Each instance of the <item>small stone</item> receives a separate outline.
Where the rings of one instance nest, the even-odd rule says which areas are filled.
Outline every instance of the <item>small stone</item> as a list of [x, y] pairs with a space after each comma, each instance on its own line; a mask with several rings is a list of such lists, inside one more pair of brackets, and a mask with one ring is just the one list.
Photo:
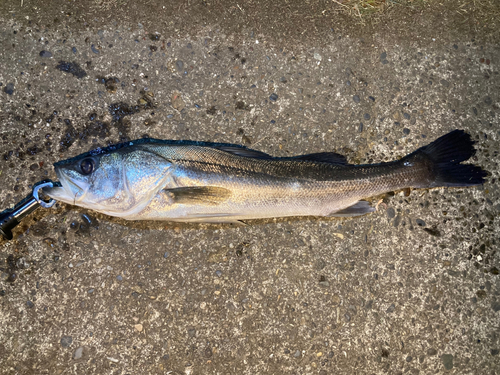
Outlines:
[[406, 362], [411, 362], [412, 360], [412, 356], [407, 356], [406, 358]]
[[8, 83], [4, 88], [3, 90], [6, 94], [11, 95], [13, 94], [14, 90], [14, 84], [12, 83]]
[[91, 294], [94, 292], [94, 288], [92, 288], [88, 290], [88, 293]]
[[491, 351], [490, 351], [492, 356], [494, 356], [498, 355], [500, 351], [497, 349], [491, 349]]
[[453, 368], [453, 355], [449, 354], [445, 354], [443, 355], [442, 355], [441, 359], [445, 368], [445, 369], [449, 370]]
[[410, 114], [409, 114], [405, 112], [404, 114], [403, 112], [403, 117], [408, 120], [411, 118]]
[[183, 71], [184, 64], [183, 61], [179, 60], [176, 61], [176, 66], [178, 71], [181, 72]]
[[405, 135], [409, 135], [410, 133], [410, 129], [406, 128], [405, 129], [404, 127], [403, 132]]
[[329, 282], [327, 281], [320, 281], [319, 284], [320, 286], [327, 287], [329, 286]]
[[123, 279], [124, 278], [120, 275], [119, 275], [116, 277], [117, 281], [122, 281]]
[[380, 60], [385, 60], [387, 58], [387, 54], [388, 53], [385, 52], [381, 53], [380, 58]]
[[387, 313], [391, 313], [394, 312], [395, 308], [395, 305], [393, 304], [392, 303], [386, 311]]
[[274, 93], [270, 95], [269, 99], [274, 102], [278, 99], [278, 95], [275, 93]]
[[170, 253], [166, 252], [163, 254], [163, 256], [165, 259], [168, 258], [169, 254]]
[[500, 311], [500, 302], [496, 301], [495, 301], [491, 303], [491, 308], [496, 312]]
[[444, 79], [440, 80], [440, 82], [443, 86], [447, 87], [451, 86], [450, 85], [449, 81], [448, 81]]
[[354, 95], [353, 98], [353, 99], [355, 103], [359, 103], [360, 101], [360, 97], [358, 95]]
[[372, 96], [370, 96], [367, 98], [373, 102], [375, 102], [375, 98]]
[[422, 227], [426, 226], [425, 220], [424, 222], [422, 219], [417, 219], [415, 220], [417, 225]]
[[493, 102], [491, 98], [492, 97], [487, 96], [484, 100], [484, 103], [488, 105], [491, 105]]
[[427, 351], [427, 355], [432, 356], [436, 355], [437, 354], [437, 350], [433, 348], [429, 348]]
[[294, 356], [295, 358], [299, 358], [301, 356], [301, 352], [299, 350], [296, 350], [295, 354], [294, 352]]
[[77, 48], [76, 47], [72, 47], [72, 53], [75, 54], [77, 53]]
[[350, 80], [347, 80], [346, 83], [347, 86], [351, 86], [351, 84]]
[[207, 347], [204, 352], [205, 356], [206, 357], [208, 358], [212, 356], [213, 352], [211, 347]]
[[183, 99], [182, 98], [180, 93], [174, 93], [171, 98], [172, 106], [174, 108], [180, 112], [181, 110], [185, 108], [186, 105]]
[[216, 270], [215, 273], [218, 277], [221, 277], [222, 275], [222, 271], [218, 270]]
[[72, 341], [72, 336], [63, 336], [60, 341], [61, 345], [64, 347], [69, 347], [71, 345]]
[[40, 55], [40, 57], [48, 58], [52, 57], [52, 53], [48, 51], [44, 50], [42, 50], [39, 55]]
[[388, 60], [383, 60], [382, 63], [383, 65], [388, 64]]
[[458, 45], [454, 44], [453, 47], [455, 50], [458, 49]]
[[26, 303], [27, 307], [29, 308], [33, 308], [34, 306], [33, 302], [28, 300]]
[[188, 328], [188, 336], [190, 337], [194, 337], [196, 334], [196, 330], [194, 328], [190, 328], [189, 330]]
[[322, 56], [318, 53], [316, 51], [313, 55], [314, 59], [320, 61], [322, 60]]
[[358, 129], [358, 130], [360, 133], [364, 131], [363, 130], [364, 126], [362, 122], [360, 122]]
[[143, 328], [143, 325], [141, 324], [135, 324], [134, 327], [136, 331], [141, 332], [142, 332]]
[[387, 214], [389, 219], [390, 219], [394, 218], [396, 214], [394, 208], [391, 207], [387, 209]]
[[83, 347], [80, 347], [76, 349], [73, 355], [73, 359], [77, 360], [81, 358], [83, 354]]
[[366, 120], [370, 120], [371, 117], [370, 114], [366, 113], [364, 115], [364, 119]]

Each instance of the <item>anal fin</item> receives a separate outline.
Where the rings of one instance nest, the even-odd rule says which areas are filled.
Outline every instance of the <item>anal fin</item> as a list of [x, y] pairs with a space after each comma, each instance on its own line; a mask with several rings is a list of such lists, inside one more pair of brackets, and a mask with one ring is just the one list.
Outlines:
[[375, 208], [370, 205], [368, 201], [358, 201], [358, 202], [342, 210], [331, 213], [327, 216], [334, 217], [351, 217], [360, 216], [369, 213], [374, 212]]

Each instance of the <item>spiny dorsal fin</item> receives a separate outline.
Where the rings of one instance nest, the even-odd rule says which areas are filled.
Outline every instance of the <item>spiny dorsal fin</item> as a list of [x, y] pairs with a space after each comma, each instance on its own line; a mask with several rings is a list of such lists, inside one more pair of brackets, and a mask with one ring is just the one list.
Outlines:
[[231, 191], [224, 188], [212, 186], [206, 186], [202, 187], [184, 187], [169, 189], [163, 189], [162, 192], [167, 195], [170, 200], [174, 203], [183, 204], [196, 204], [217, 205], [227, 200], [231, 195]]

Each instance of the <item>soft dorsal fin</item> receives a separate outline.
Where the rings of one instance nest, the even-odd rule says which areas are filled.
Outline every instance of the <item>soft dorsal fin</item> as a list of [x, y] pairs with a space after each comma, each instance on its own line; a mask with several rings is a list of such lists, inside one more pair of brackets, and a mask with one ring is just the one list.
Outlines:
[[297, 156], [292, 158], [299, 160], [310, 161], [328, 163], [340, 165], [347, 165], [348, 163], [346, 157], [340, 154], [332, 152], [323, 152], [319, 153], [315, 153]]
[[169, 189], [163, 189], [162, 192], [167, 195], [168, 199], [174, 203], [183, 204], [196, 204], [217, 205], [227, 200], [231, 195], [231, 191], [224, 188], [213, 186], [205, 186], [199, 187], [193, 186], [195, 187], [184, 187]]
[[234, 155], [251, 158], [260, 159], [274, 159], [272, 156], [263, 152], [250, 149], [243, 147], [226, 145], [225, 145], [213, 147], [222, 151], [230, 153]]

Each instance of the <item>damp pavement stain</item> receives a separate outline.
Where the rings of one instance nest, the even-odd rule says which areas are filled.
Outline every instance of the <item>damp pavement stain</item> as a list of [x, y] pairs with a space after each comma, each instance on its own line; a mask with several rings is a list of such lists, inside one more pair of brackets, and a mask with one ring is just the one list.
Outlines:
[[296, 17], [268, 19], [249, 6], [236, 7], [233, 2], [194, 4], [189, 8], [179, 2], [168, 15], [159, 1], [137, 9], [137, 3], [83, 1], [76, 4], [53, 0], [42, 8], [16, 2], [0, 4], [0, 182], [0, 201], [6, 209], [27, 195], [33, 182], [55, 177], [51, 164], [100, 146], [145, 137], [239, 143], [279, 157], [332, 150], [345, 155], [351, 163], [374, 163], [399, 158], [455, 128], [465, 129], [473, 136], [478, 152], [472, 161], [491, 173], [484, 187], [389, 193], [381, 197], [377, 213], [351, 220], [300, 218], [255, 221], [241, 227], [150, 222], [128, 222], [64, 204], [34, 213], [15, 230], [13, 242], [0, 242], [0, 365], [5, 373], [112, 374], [273, 374], [384, 374], [391, 373], [498, 374], [500, 301], [499, 234], [500, 192], [498, 186], [500, 56], [498, 26], [449, 21], [457, 17], [453, 7], [395, 8], [382, 23], [369, 26], [351, 25], [334, 13], [299, 23]]

